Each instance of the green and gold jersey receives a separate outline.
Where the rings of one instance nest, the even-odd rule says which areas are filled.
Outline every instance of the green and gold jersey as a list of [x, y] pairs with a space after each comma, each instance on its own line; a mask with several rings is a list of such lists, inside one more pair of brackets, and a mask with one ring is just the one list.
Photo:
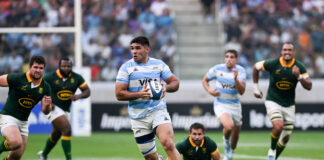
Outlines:
[[9, 115], [14, 117], [22, 121], [27, 121], [31, 111], [36, 104], [40, 101], [41, 101], [44, 95], [49, 96], [50, 96], [50, 85], [41, 79], [40, 83], [38, 85], [34, 86], [32, 82], [32, 80], [28, 72], [25, 73], [20, 73], [8, 74], [6, 78], [7, 83], [9, 87], [8, 97], [4, 106], [0, 113], [5, 115]]
[[50, 72], [44, 76], [44, 80], [49, 84], [51, 88], [52, 102], [63, 110], [69, 112], [70, 112], [70, 106], [72, 101], [70, 96], [75, 93], [78, 88], [83, 88], [86, 84], [86, 83], [82, 76], [74, 72], [70, 73], [68, 78], [64, 79], [62, 75], [58, 69], [54, 72]]
[[177, 150], [183, 155], [183, 159], [186, 160], [211, 160], [211, 155], [215, 153], [217, 150], [217, 146], [215, 142], [207, 136], [204, 136], [204, 137], [200, 146], [197, 146], [192, 140], [190, 136], [187, 137], [187, 138], [180, 142], [176, 145]]
[[266, 99], [267, 100], [273, 101], [284, 107], [287, 107], [295, 104], [295, 89], [298, 82], [297, 78], [293, 73], [292, 69], [295, 64], [300, 70], [300, 74], [304, 75], [302, 76], [308, 75], [304, 66], [300, 61], [293, 59], [291, 63], [287, 65], [285, 63], [281, 56], [280, 58], [266, 60], [263, 65], [262, 70], [268, 71], [270, 74], [269, 86], [267, 94]]

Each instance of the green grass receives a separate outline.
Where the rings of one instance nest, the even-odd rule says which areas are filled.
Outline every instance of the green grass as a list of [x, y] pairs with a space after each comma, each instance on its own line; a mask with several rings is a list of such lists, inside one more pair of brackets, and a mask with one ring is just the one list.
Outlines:
[[[112, 157], [139, 159], [143, 159], [138, 149], [132, 134], [131, 132], [123, 132], [119, 133], [111, 132], [105, 133], [93, 133], [91, 137], [72, 137], [72, 154], [75, 159], [81, 158], [86, 159], [94, 158], [109, 159], [115, 159]], [[282, 154], [282, 157], [288, 157], [292, 159], [296, 158], [301, 159], [324, 159], [323, 149], [324, 147], [324, 141], [323, 132], [294, 132], [288, 145], [288, 146]], [[265, 156], [270, 145], [270, 131], [268, 132], [241, 132], [239, 144], [235, 154], [238, 155], [236, 159], [261, 159]], [[44, 147], [45, 141], [48, 137], [48, 135], [40, 134], [41, 135], [33, 134], [29, 136], [27, 148], [23, 156], [22, 160], [32, 160], [37, 159], [36, 153]], [[64, 159], [64, 155], [62, 149], [60, 141], [50, 154], [48, 159]], [[223, 153], [222, 135], [221, 132], [207, 132], [208, 136], [215, 140], [219, 147], [220, 152]], [[175, 137], [175, 142], [178, 142], [188, 135], [186, 132], [176, 132]], [[159, 142], [157, 144], [159, 153], [166, 157], [166, 156]], [[8, 153], [1, 153], [1, 159], [2, 157]], [[251, 156], [247, 158], [243, 156]]]

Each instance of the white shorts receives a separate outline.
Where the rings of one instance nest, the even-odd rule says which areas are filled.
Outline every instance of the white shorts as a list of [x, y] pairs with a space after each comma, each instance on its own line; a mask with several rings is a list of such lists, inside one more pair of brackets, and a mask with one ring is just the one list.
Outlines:
[[63, 115], [69, 120], [70, 120], [70, 113], [68, 112], [66, 112], [59, 107], [55, 106], [53, 110], [48, 114], [46, 116], [50, 122], [52, 122], [57, 118]]
[[[272, 118], [274, 114], [280, 114], [278, 115], [282, 117], [280, 118], [278, 118], [286, 122], [290, 122], [294, 124], [295, 120], [295, 105], [292, 105], [288, 107], [284, 107], [273, 101], [267, 101], [269, 100], [265, 101], [265, 108], [266, 106], [267, 113], [271, 121], [271, 116]], [[276, 119], [278, 119], [277, 117]]]
[[216, 105], [214, 105], [214, 111], [216, 116], [219, 117], [223, 114], [226, 113], [231, 117], [233, 121], [235, 126], [241, 126], [242, 124], [242, 109], [241, 104], [227, 104], [219, 103]]
[[164, 109], [160, 109], [148, 114], [148, 115], [143, 118], [137, 119], [131, 119], [131, 124], [133, 132], [135, 137], [139, 137], [145, 135], [147, 135], [153, 132], [153, 129], [159, 125], [167, 123], [171, 123], [171, 119], [169, 114], [166, 108], [162, 108]]
[[28, 128], [29, 126], [28, 121], [22, 121], [14, 117], [13, 116], [0, 114], [0, 124], [1, 132], [3, 132], [5, 128], [7, 128], [9, 126], [16, 126], [19, 130], [21, 134], [21, 135], [26, 136], [28, 136], [29, 131]]

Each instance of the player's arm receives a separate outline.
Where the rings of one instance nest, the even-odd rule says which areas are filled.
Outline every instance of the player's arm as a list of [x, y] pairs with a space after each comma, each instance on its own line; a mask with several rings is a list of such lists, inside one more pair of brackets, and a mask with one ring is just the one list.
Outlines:
[[258, 84], [259, 78], [259, 71], [263, 69], [261, 68], [264, 68], [264, 61], [259, 61], [261, 62], [258, 62], [254, 65], [253, 70], [253, 84], [254, 82], [253, 86], [254, 96], [257, 98], [262, 98], [263, 96], [263, 95], [260, 89], [259, 88]]
[[241, 81], [238, 80], [238, 73], [237, 69], [234, 68], [233, 70], [234, 72], [234, 76], [235, 86], [240, 95], [243, 95], [245, 91], [245, 86], [246, 86], [245, 82]]
[[121, 101], [125, 101], [134, 100], [140, 98], [148, 98], [150, 97], [149, 88], [145, 87], [147, 86], [147, 84], [138, 92], [130, 92], [127, 90], [128, 86], [128, 84], [124, 83], [116, 82], [115, 87], [115, 92], [117, 100]]
[[304, 88], [308, 90], [311, 90], [312, 88], [312, 82], [308, 74], [306, 73], [302, 74], [301, 72], [300, 74], [300, 70], [295, 64], [292, 69], [294, 74], [295, 74], [297, 78], [301, 83], [303, 87]]
[[46, 94], [42, 99], [41, 104], [42, 108], [42, 112], [46, 115], [50, 112], [52, 111], [52, 100], [50, 96], [46, 96]]
[[205, 75], [202, 81], [203, 86], [204, 88], [210, 95], [215, 96], [219, 96], [220, 94], [220, 92], [215, 89], [211, 89], [209, 85], [209, 82], [210, 80], [207, 75]]
[[164, 91], [169, 92], [176, 92], [179, 88], [179, 82], [178, 78], [174, 75], [171, 76], [165, 80], [166, 83]]
[[82, 93], [75, 95], [71, 95], [72, 102], [73, 101], [75, 101], [81, 98], [88, 98], [90, 96], [91, 92], [89, 86], [86, 84], [83, 85], [82, 84], [80, 88], [81, 92]]
[[7, 87], [8, 86], [7, 77], [8, 76], [6, 73], [5, 75], [1, 75], [0, 78], [0, 86], [3, 87]]
[[218, 148], [213, 152], [212, 151], [211, 156], [213, 160], [220, 160], [221, 159], [220, 154], [218, 150]]

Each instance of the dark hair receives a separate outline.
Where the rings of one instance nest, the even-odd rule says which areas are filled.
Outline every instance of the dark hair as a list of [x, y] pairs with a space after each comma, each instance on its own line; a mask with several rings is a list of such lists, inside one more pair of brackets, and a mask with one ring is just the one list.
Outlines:
[[238, 55], [237, 51], [233, 49], [228, 49], [230, 50], [226, 50], [225, 53], [225, 54], [229, 52], [234, 54], [237, 59]]
[[44, 68], [46, 65], [46, 63], [44, 57], [40, 56], [32, 56], [30, 60], [29, 66], [31, 67], [34, 63], [43, 64], [44, 64]]
[[136, 43], [140, 44], [144, 46], [150, 46], [148, 38], [144, 36], [140, 36], [136, 37], [132, 40], [130, 44]]
[[190, 131], [191, 133], [192, 129], [202, 129], [203, 132], [205, 132], [205, 128], [203, 124], [197, 122], [193, 123], [190, 127]]
[[60, 67], [63, 60], [66, 61], [70, 61], [72, 64], [72, 61], [67, 57], [64, 57], [60, 58], [59, 63], [59, 65]]
[[293, 43], [291, 42], [284, 42], [282, 45], [282, 49], [285, 44], [292, 45], [293, 47], [293, 49], [294, 51], [295, 47]]

